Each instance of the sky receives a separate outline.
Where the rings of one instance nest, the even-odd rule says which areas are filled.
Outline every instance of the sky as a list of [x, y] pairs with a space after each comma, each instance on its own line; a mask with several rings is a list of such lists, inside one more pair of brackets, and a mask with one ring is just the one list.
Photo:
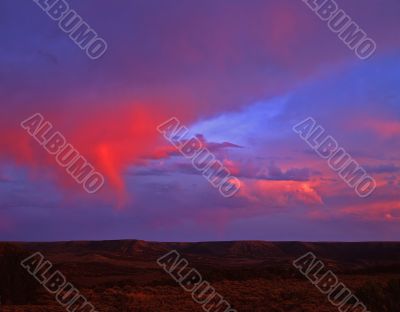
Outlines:
[[[0, 240], [17, 241], [136, 239], [163, 241], [263, 240], [304, 241], [391, 241], [400, 239], [400, 39], [400, 2], [396, 0], [337, 0], [338, 5], [377, 43], [376, 53], [366, 60], [359, 59], [302, 0], [85, 0], [68, 0], [69, 5], [109, 44], [106, 53], [97, 60], [90, 59], [33, 0], [0, 0]], [[95, 194], [88, 194], [19, 123], [36, 113], [43, 115], [105, 178], [105, 185]], [[235, 196], [228, 198], [223, 196], [157, 130], [157, 125], [175, 116], [186, 127], [240, 180], [241, 187]], [[308, 117], [314, 118], [377, 182], [376, 190], [369, 197], [361, 198], [291, 128]]]

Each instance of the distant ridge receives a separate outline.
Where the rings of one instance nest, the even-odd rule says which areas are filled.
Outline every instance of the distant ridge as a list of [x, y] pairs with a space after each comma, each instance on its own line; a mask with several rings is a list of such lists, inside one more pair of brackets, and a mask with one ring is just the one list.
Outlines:
[[[233, 241], [181, 243], [177, 242], [157, 242], [138, 240], [108, 240], [104, 241], [83, 241], [11, 243], [24, 249], [33, 250], [40, 250], [50, 255], [71, 254], [114, 254], [122, 256], [156, 256], [167, 252], [174, 249], [185, 255], [197, 257], [219, 257], [235, 259], [236, 258], [259, 259], [277, 259], [294, 258], [309, 251], [313, 252], [319, 257], [343, 262], [378, 261], [400, 261], [400, 242], [318, 242], [314, 243], [310, 242], [279, 242], [257, 241]], [[6, 243], [0, 243], [0, 251], [2, 245]]]

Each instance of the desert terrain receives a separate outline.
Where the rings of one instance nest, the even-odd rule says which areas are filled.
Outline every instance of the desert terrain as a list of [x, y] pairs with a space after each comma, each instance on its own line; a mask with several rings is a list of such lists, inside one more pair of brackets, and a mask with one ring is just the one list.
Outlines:
[[193, 301], [190, 294], [184, 291], [157, 263], [157, 259], [171, 250], [176, 250], [189, 261], [191, 267], [197, 269], [208, 282], [239, 312], [329, 312], [338, 311], [311, 283], [292, 266], [292, 261], [310, 250], [320, 259], [365, 303], [369, 311], [386, 312], [400, 312], [400, 243], [391, 242], [341, 243], [271, 242], [257, 241], [206, 242], [192, 243], [163, 243], [134, 240], [122, 240], [118, 241], [88, 241], [41, 243], [0, 243], [0, 271], [1, 275], [0, 290], [2, 311], [24, 311], [31, 312], [64, 311], [54, 298], [30, 275], [19, 264], [21, 260], [38, 251], [53, 263], [55, 267], [65, 275], [95, 307], [97, 311], [184, 312], [203, 311], [201, 306]]

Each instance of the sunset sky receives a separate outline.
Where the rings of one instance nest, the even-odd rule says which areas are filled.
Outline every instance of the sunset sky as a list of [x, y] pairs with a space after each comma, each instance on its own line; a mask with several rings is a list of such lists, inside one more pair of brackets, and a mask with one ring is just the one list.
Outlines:
[[[108, 44], [108, 49], [101, 59], [92, 60], [31, 0], [0, 0], [0, 240], [27, 240], [31, 241], [119, 239], [127, 238], [165, 241], [241, 240], [296, 240], [319, 241], [400, 240], [400, 2], [396, 0], [336, 0], [340, 7], [352, 17], [377, 44], [376, 54], [362, 61], [300, 0], [69, 0], [70, 5]], [[20, 125], [21, 121], [39, 112], [105, 176], [106, 184], [95, 194], [87, 194]], [[234, 197], [225, 198], [194, 169], [190, 161], [176, 152], [172, 146], [156, 129], [157, 125], [175, 116], [198, 137], [241, 182], [241, 189]], [[362, 199], [292, 130], [292, 126], [310, 116], [319, 122], [377, 182], [377, 188], [371, 196]]]

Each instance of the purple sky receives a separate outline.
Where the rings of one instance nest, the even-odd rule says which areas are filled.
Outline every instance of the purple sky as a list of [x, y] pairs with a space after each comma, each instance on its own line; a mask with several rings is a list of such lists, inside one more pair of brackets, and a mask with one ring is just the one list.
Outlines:
[[[99, 60], [91, 60], [32, 0], [1, 0], [0, 6], [0, 240], [61, 240], [130, 238], [163, 241], [234, 240], [254, 239], [267, 240], [400, 240], [400, 90], [400, 2], [396, 0], [337, 0], [338, 5], [377, 43], [376, 53], [367, 60], [360, 60], [302, 0], [68, 0], [69, 5], [108, 43], [108, 51]], [[99, 193], [87, 194], [21, 126], [20, 122], [35, 113], [42, 113], [105, 177], [106, 183]], [[175, 116], [192, 131], [241, 182], [240, 192], [231, 198], [225, 198], [156, 130], [157, 124]], [[377, 188], [371, 196], [362, 199], [292, 130], [292, 126], [310, 116], [316, 119], [377, 182]]]

